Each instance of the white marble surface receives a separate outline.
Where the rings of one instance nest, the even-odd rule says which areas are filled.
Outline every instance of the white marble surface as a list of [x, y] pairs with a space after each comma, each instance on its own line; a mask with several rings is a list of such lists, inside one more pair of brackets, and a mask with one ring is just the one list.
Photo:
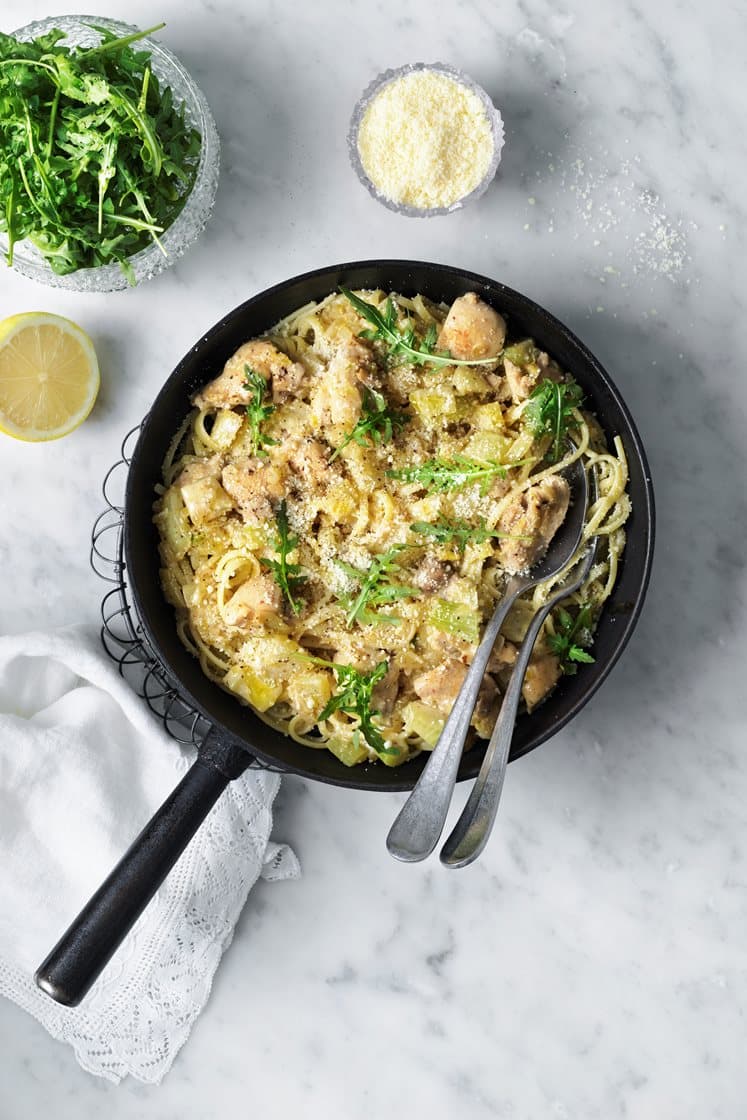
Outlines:
[[[650, 454], [659, 503], [658, 553], [647, 607], [630, 648], [592, 705], [550, 744], [510, 768], [497, 832], [482, 861], [461, 873], [392, 863], [382, 844], [400, 797], [346, 793], [288, 778], [279, 798], [277, 833], [293, 842], [304, 864], [304, 879], [253, 892], [199, 1025], [162, 1086], [109, 1085], [80, 1072], [71, 1053], [10, 1003], [0, 1006], [0, 1114], [4, 1120], [33, 1117], [183, 1120], [233, 1115], [376, 1118], [391, 1115], [535, 1118], [742, 1118], [745, 1114], [746, 853], [743, 676], [745, 629], [744, 124], [741, 90], [747, 37], [740, 5], [718, 0], [694, 14], [675, 0], [655, 4], [478, 0], [452, 5], [331, 2], [303, 5], [213, 0], [190, 4], [133, 0], [125, 7], [90, 0], [87, 9], [146, 25], [165, 18], [164, 40], [197, 76], [210, 100], [224, 141], [224, 162], [214, 219], [196, 248], [172, 270], [136, 291], [96, 297], [61, 295], [0, 271], [1, 313], [42, 308], [70, 315], [93, 334], [103, 367], [103, 393], [89, 421], [73, 437], [45, 446], [0, 443], [0, 630], [8, 632], [96, 617], [101, 588], [87, 567], [89, 531], [101, 504], [98, 486], [122, 436], [142, 416], [167, 373], [200, 332], [239, 301], [286, 276], [334, 261], [390, 254], [449, 262], [489, 274], [532, 295], [575, 329], [610, 370], [631, 406]], [[379, 70], [416, 59], [451, 61], [483, 83], [505, 113], [507, 142], [497, 182], [474, 210], [427, 222], [401, 218], [377, 206], [354, 180], [344, 151], [347, 117], [360, 91]], [[3, 30], [50, 13], [40, 0], [4, 0]]]

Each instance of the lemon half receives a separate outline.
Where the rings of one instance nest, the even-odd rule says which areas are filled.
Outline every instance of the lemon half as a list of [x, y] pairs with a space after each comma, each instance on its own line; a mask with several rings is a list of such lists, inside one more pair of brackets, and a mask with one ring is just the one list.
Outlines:
[[100, 381], [98, 362], [91, 339], [80, 327], [66, 318], [41, 312], [30, 312], [13, 316], [0, 323], [0, 431], [18, 439], [37, 442], [57, 439], [76, 429], [90, 413], [99, 391]]

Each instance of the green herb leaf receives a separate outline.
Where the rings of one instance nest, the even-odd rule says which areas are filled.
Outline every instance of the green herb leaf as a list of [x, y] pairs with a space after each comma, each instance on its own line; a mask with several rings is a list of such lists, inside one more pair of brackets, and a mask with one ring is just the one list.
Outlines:
[[369, 340], [383, 342], [387, 348], [390, 360], [417, 365], [428, 365], [438, 368], [457, 365], [466, 366], [495, 365], [496, 358], [469, 360], [453, 358], [448, 350], [436, 349], [437, 330], [434, 324], [430, 325], [424, 337], [419, 339], [412, 325], [400, 330], [397, 308], [391, 296], [387, 299], [383, 312], [341, 285], [340, 291], [362, 317], [372, 324], [372, 329], [362, 331], [360, 336]]
[[548, 643], [551, 649], [559, 658], [564, 675], [576, 675], [578, 663], [593, 663], [595, 659], [583, 648], [591, 645], [593, 624], [591, 604], [585, 604], [580, 607], [575, 618], [564, 608], [559, 608], [557, 615], [557, 629], [555, 634], [548, 636]]
[[263, 434], [261, 430], [261, 425], [275, 410], [273, 405], [263, 405], [263, 399], [268, 386], [264, 377], [245, 363], [244, 369], [245, 377], [243, 386], [251, 395], [251, 400], [246, 406], [247, 422], [250, 430], [252, 454], [263, 457], [267, 455], [264, 447], [276, 444], [277, 441]]
[[364, 673], [351, 666], [329, 663], [337, 679], [338, 690], [325, 706], [318, 718], [318, 723], [328, 719], [334, 712], [340, 711], [359, 718], [360, 731], [369, 746], [380, 755], [395, 755], [399, 753], [398, 749], [387, 745], [380, 731], [373, 722], [373, 718], [381, 713], [371, 708], [372, 693], [375, 686], [387, 674], [389, 663], [385, 660], [378, 663], [370, 673]]
[[[471, 526], [467, 523], [462, 521], [450, 521], [443, 517], [438, 523], [417, 522], [410, 525], [411, 531], [432, 538], [440, 544], [454, 543], [462, 554], [468, 543], [477, 544], [493, 539], [501, 539], [515, 536], [500, 531], [487, 529], [483, 519], [478, 526]], [[529, 537], [523, 536], [515, 539], [532, 539]]]
[[453, 491], [474, 483], [479, 483], [483, 494], [487, 493], [493, 480], [497, 477], [505, 478], [508, 469], [525, 465], [525, 460], [501, 464], [491, 460], [473, 460], [460, 455], [454, 455], [451, 459], [435, 458], [424, 462], [416, 466], [387, 472], [388, 477], [411, 483], [418, 483], [427, 491], [433, 493]]
[[372, 608], [388, 604], [403, 598], [417, 597], [419, 593], [416, 588], [391, 582], [389, 578], [401, 570], [396, 558], [406, 546], [401, 544], [393, 547], [386, 552], [374, 557], [369, 570], [366, 572], [337, 560], [339, 567], [348, 575], [359, 583], [359, 591], [357, 595], [343, 597], [342, 601], [346, 611], [346, 625], [350, 628], [356, 622], [362, 625], [373, 625], [381, 623], [398, 623], [402, 620], [396, 616], [372, 613]]
[[346, 436], [330, 457], [330, 461], [334, 460], [352, 440], [362, 447], [389, 442], [393, 439], [394, 434], [402, 430], [409, 418], [408, 414], [390, 409], [383, 395], [377, 391], [364, 386], [363, 391], [360, 417], [354, 427]]
[[273, 543], [275, 550], [279, 556], [279, 560], [260, 559], [261, 565], [270, 570], [286, 601], [295, 615], [299, 614], [302, 605], [293, 597], [297, 590], [306, 579], [300, 566], [288, 562], [288, 555], [298, 546], [298, 537], [290, 534], [287, 513], [286, 501], [283, 499], [276, 514], [278, 535]]
[[548, 434], [553, 438], [546, 457], [550, 462], [557, 462], [563, 455], [568, 433], [578, 428], [578, 422], [574, 414], [583, 402], [583, 394], [579, 385], [572, 378], [560, 383], [545, 377], [532, 393], [523, 411], [523, 417], [533, 434], [538, 437]]
[[130, 257], [153, 242], [160, 245], [157, 235], [170, 227], [180, 212], [196, 176], [201, 146], [201, 136], [185, 122], [184, 106], [175, 107], [170, 89], [163, 89], [150, 70], [150, 54], [132, 45], [159, 27], [119, 38], [97, 26], [102, 43], [90, 49], [61, 46], [65, 34], [57, 30], [26, 43], [0, 33], [0, 230], [8, 236], [7, 262], [12, 265], [14, 244], [27, 238], [37, 247], [55, 273], [64, 275], [82, 268], [118, 263], [130, 282], [135, 282]]

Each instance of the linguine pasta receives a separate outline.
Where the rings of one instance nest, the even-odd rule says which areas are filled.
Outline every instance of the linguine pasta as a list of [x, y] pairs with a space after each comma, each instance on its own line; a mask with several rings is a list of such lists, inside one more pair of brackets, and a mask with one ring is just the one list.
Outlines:
[[[347, 765], [376, 759], [393, 766], [434, 745], [478, 643], [482, 628], [521, 558], [540, 554], [547, 516], [563, 519], [563, 472], [578, 457], [597, 470], [598, 496], [588, 511], [584, 538], [601, 537], [597, 560], [582, 587], [564, 605], [566, 622], [584, 608], [587, 624], [576, 638], [593, 654], [592, 630], [614, 586], [625, 541], [627, 462], [618, 436], [608, 446], [596, 420], [581, 407], [572, 410], [561, 458], [550, 462], [551, 438], [528, 423], [531, 390], [545, 379], [563, 385], [563, 373], [529, 341], [504, 349], [502, 318], [473, 296], [462, 297], [464, 318], [421, 297], [392, 296], [399, 329], [412, 329], [416, 346], [437, 336], [440, 362], [412, 362], [379, 339], [360, 338], [368, 324], [343, 293], [296, 310], [264, 336], [241, 347], [220, 376], [202, 391], [168, 449], [154, 514], [160, 537], [163, 589], [175, 609], [179, 636], [210, 678], [251, 706], [268, 724], [311, 748], [330, 749]], [[486, 675], [473, 721], [477, 736], [488, 738], [518, 649], [532, 615], [564, 574], [520, 598], [507, 618]], [[552, 640], [564, 621], [556, 608], [550, 616], [535, 647], [523, 691], [530, 711], [574, 665], [560, 657]], [[356, 293], [383, 314], [388, 296], [379, 291]], [[423, 465], [441, 464], [440, 482], [423, 474]], [[482, 475], [470, 482], [466, 463]]]

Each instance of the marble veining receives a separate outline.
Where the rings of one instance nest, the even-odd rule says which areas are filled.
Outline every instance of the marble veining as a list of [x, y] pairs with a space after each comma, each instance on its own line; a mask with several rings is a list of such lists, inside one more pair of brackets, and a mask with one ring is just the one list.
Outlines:
[[[134, 291], [76, 298], [0, 270], [0, 313], [42, 308], [72, 316], [93, 335], [104, 371], [101, 398], [84, 427], [63, 442], [33, 447], [0, 438], [0, 631], [13, 632], [97, 617], [100, 586], [87, 567], [90, 527], [101, 508], [100, 483], [125, 433], [142, 417], [167, 373], [205, 329], [241, 300], [292, 274], [337, 261], [390, 255], [448, 262], [491, 275], [531, 295], [573, 328], [608, 368], [631, 408], [650, 456], [658, 507], [658, 550], [648, 603], [630, 647], [601, 692], [567, 730], [509, 770], [497, 831], [482, 860], [462, 873], [392, 862], [383, 841], [402, 798], [340, 791], [287, 778], [277, 803], [277, 834], [293, 844], [305, 867], [302, 881], [253, 890], [198, 1026], [161, 1087], [103, 1084], [80, 1071], [70, 1052], [10, 1003], [0, 1006], [1, 1120], [127, 1118], [199, 1120], [230, 1115], [378, 1118], [396, 1116], [668, 1120], [688, 1116], [738, 1120], [745, 1115], [746, 854], [743, 671], [745, 652], [745, 241], [743, 83], [746, 30], [740, 6], [717, 0], [705, 11], [667, 0], [658, 4], [467, 0], [457, 5], [318, 2], [314, 5], [205, 0], [189, 5], [89, 1], [88, 10], [145, 25], [165, 19], [164, 42], [190, 67], [211, 105], [223, 141], [223, 168], [214, 217], [198, 244], [168, 272]], [[376, 72], [417, 60], [451, 62], [483, 84], [502, 110], [508, 134], [497, 179], [480, 203], [444, 219], [408, 220], [380, 208], [358, 184], [346, 160], [345, 137], [351, 107]], [[39, 0], [5, 0], [2, 31], [50, 13]]]

